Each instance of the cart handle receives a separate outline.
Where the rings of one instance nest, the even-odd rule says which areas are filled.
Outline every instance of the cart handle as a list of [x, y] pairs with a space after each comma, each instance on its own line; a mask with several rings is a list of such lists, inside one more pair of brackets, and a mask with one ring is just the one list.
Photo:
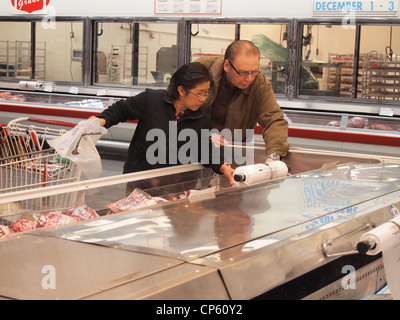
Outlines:
[[72, 127], [74, 127], [78, 124], [76, 123], [66, 122], [62, 121], [52, 120], [43, 119], [31, 117], [23, 117], [25, 118], [20, 118], [14, 119], [9, 122], [9, 125], [13, 123], [17, 123], [25, 121], [29, 121], [41, 123], [56, 125], [63, 126]]

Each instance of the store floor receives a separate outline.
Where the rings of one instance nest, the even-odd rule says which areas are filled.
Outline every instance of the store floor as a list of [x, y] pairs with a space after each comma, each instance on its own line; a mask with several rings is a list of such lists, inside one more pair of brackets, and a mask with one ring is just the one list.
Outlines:
[[102, 159], [102, 175], [100, 176], [104, 177], [116, 175], [122, 174], [123, 168], [124, 161], [113, 160], [109, 159]]

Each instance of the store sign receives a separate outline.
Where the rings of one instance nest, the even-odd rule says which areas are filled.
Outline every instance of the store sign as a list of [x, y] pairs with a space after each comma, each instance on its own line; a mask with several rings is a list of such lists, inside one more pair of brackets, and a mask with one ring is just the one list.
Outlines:
[[154, 14], [171, 15], [221, 15], [222, 11], [222, 0], [154, 0]]
[[49, 5], [50, 1], [51, 0], [11, 0], [11, 3], [14, 8], [21, 13], [31, 13], [43, 10], [44, 9]]
[[314, 16], [345, 16], [350, 14], [356, 16], [394, 16], [398, 15], [399, 7], [399, 0], [361, 0], [357, 1], [341, 0], [314, 0], [313, 8], [313, 12]]

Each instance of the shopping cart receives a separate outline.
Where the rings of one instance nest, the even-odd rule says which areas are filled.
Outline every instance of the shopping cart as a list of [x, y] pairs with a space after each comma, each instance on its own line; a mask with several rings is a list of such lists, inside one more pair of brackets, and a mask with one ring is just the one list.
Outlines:
[[77, 124], [66, 122], [56, 121], [33, 118], [20, 118], [10, 121], [8, 125], [1, 127], [0, 140], [0, 171], [1, 175], [0, 192], [4, 193], [67, 183], [76, 181], [80, 179], [80, 175], [79, 168], [67, 159], [60, 157], [55, 150], [47, 144], [47, 139], [56, 137], [65, 133], [66, 129], [55, 129], [48, 126], [44, 127], [30, 124], [24, 124], [24, 122], [30, 122], [43, 123], [52, 125], [73, 127]]
[[[6, 125], [0, 125], [0, 194], [24, 190], [57, 185], [78, 181], [81, 179], [81, 173], [78, 166], [71, 161], [58, 155], [56, 151], [48, 145], [47, 141], [65, 133], [67, 129], [57, 129], [58, 126], [67, 127], [73, 127], [77, 124], [67, 122], [39, 119], [30, 117], [28, 118], [19, 118], [11, 121]], [[66, 197], [54, 199], [51, 197], [45, 197], [37, 204], [24, 202], [23, 208], [36, 210], [41, 209], [47, 209], [67, 207], [73, 200]], [[48, 125], [42, 127], [31, 123], [39, 123]]]

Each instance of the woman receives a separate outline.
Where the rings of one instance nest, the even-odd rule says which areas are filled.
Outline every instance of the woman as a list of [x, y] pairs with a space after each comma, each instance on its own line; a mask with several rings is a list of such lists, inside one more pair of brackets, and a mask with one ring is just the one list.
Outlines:
[[[100, 124], [106, 128], [128, 120], [138, 120], [138, 124], [130, 144], [123, 172], [127, 173], [159, 168], [186, 163], [186, 159], [196, 160], [191, 162], [201, 162], [215, 172], [224, 175], [233, 183], [233, 169], [221, 159], [217, 163], [213, 163], [212, 158], [214, 147], [208, 139], [205, 143], [201, 141], [202, 129], [209, 130], [210, 117], [201, 107], [208, 95], [212, 81], [212, 76], [206, 67], [199, 63], [190, 63], [182, 66], [172, 76], [167, 90], [160, 90], [147, 89], [143, 92], [130, 98], [116, 102], [97, 116], [100, 120]], [[180, 133], [192, 133], [196, 133], [197, 142], [190, 138], [190, 134], [183, 140]], [[209, 155], [206, 164], [202, 155]], [[187, 156], [188, 151], [192, 154]], [[159, 135], [160, 131], [164, 135]]]

